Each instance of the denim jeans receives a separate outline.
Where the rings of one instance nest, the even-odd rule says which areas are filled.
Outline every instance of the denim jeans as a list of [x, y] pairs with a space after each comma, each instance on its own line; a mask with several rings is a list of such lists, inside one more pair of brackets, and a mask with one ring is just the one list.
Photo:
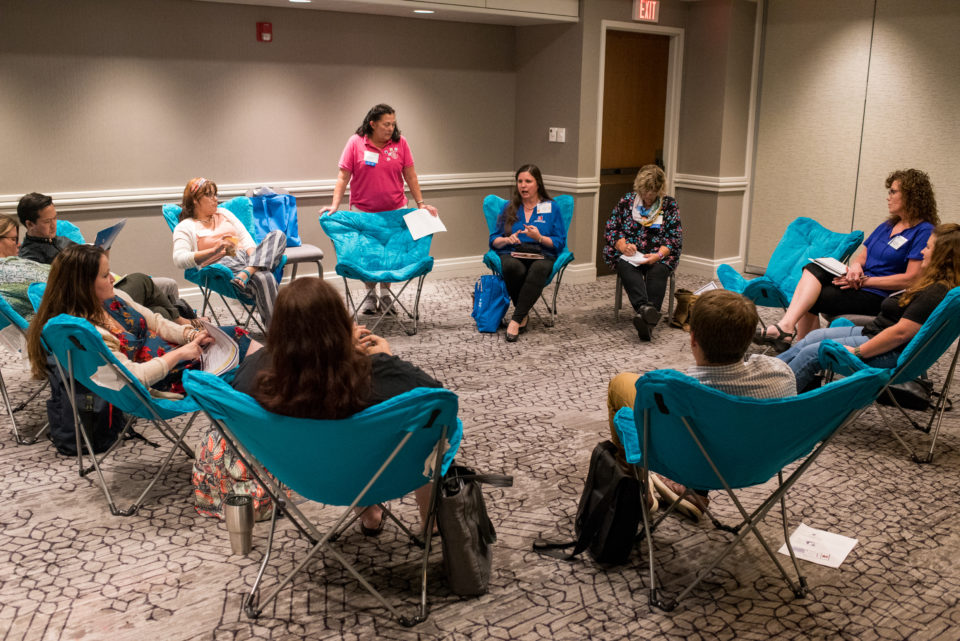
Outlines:
[[[862, 335], [863, 328], [859, 326], [846, 326], [814, 330], [801, 340], [795, 342], [789, 349], [778, 356], [782, 360], [790, 366], [796, 376], [798, 393], [810, 384], [821, 367], [819, 361], [819, 348], [822, 341], [830, 339], [843, 345], [855, 347], [866, 343], [870, 338]], [[903, 347], [902, 345], [892, 350], [864, 360], [867, 365], [879, 368], [891, 368], [895, 366]]]

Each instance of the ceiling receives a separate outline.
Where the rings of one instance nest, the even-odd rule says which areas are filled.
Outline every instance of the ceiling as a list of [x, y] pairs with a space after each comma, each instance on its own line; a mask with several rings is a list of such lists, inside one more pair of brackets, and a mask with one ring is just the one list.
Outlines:
[[[449, 4], [450, 0], [438, 2], [419, 0], [312, 0], [308, 3], [285, 0], [197, 0], [199, 1], [287, 8], [291, 9], [332, 11], [403, 17], [431, 20], [497, 24], [519, 26], [528, 25], [566, 23], [578, 22], [578, 18], [526, 11], [518, 11], [466, 6], [472, 0], [462, 0], [464, 5]], [[431, 14], [414, 14], [415, 9], [436, 11]]]

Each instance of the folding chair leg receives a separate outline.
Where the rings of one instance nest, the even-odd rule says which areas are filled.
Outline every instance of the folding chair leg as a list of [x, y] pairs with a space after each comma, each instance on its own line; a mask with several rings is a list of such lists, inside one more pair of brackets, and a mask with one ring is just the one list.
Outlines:
[[[125, 510], [118, 510], [116, 515], [121, 516], [131, 516], [135, 514], [142, 505], [145, 498], [165, 471], [167, 470], [174, 455], [181, 445], [186, 434], [189, 430], [198, 414], [194, 413], [187, 422], [174, 445], [167, 454], [157, 471], [149, 483], [130, 507]], [[173, 432], [172, 428], [167, 425], [166, 428]]]
[[43, 427], [30, 438], [25, 438], [21, 436], [16, 422], [15, 413], [20, 411], [36, 398], [45, 388], [47, 384], [46, 381], [23, 402], [14, 408], [11, 403], [6, 386], [1, 371], [0, 373], [0, 394], [6, 407], [13, 429], [15, 441], [18, 445], [31, 445], [36, 443], [43, 434], [49, 428], [49, 422], [46, 422]]
[[936, 420], [936, 424], [932, 432], [932, 437], [929, 450], [926, 456], [923, 460], [917, 462], [928, 463], [932, 462], [934, 450], [940, 430], [944, 412], [946, 408], [947, 397], [954, 375], [960, 353], [960, 343], [959, 341], [956, 349], [936, 406], [934, 408], [927, 429], [928, 433]]

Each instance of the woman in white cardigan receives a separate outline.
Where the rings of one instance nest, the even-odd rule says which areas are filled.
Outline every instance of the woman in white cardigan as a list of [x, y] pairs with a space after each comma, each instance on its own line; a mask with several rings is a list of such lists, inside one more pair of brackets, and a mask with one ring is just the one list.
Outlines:
[[185, 269], [204, 266], [217, 262], [229, 268], [234, 275], [233, 284], [241, 294], [253, 296], [266, 329], [269, 325], [277, 293], [277, 284], [272, 273], [279, 265], [286, 249], [286, 237], [281, 231], [272, 231], [258, 244], [235, 215], [227, 209], [218, 207], [217, 184], [204, 178], [193, 178], [186, 185], [183, 196], [180, 220], [173, 233], [173, 261], [178, 268]]
[[[134, 377], [146, 386], [162, 391], [183, 394], [181, 379], [184, 370], [199, 366], [202, 349], [213, 340], [206, 332], [172, 322], [136, 303], [124, 292], [114, 289], [106, 253], [98, 247], [90, 245], [73, 245], [58, 255], [52, 264], [43, 300], [28, 330], [28, 351], [34, 376], [41, 379], [46, 376], [46, 354], [41, 345], [41, 331], [46, 321], [60, 314], [67, 314], [88, 320], [96, 327], [109, 349]], [[232, 333], [239, 345], [241, 358], [261, 347], [259, 343], [251, 340], [243, 328], [224, 328]]]

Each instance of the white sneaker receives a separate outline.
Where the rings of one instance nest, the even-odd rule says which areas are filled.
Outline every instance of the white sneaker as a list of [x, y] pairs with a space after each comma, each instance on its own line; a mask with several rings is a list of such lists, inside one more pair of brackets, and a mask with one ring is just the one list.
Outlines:
[[392, 294], [386, 293], [380, 295], [380, 309], [381, 313], [394, 314], [395, 312], [393, 302], [393, 298]]
[[378, 300], [375, 293], [367, 295], [361, 306], [360, 311], [361, 315], [373, 315], [377, 313], [377, 308]]

